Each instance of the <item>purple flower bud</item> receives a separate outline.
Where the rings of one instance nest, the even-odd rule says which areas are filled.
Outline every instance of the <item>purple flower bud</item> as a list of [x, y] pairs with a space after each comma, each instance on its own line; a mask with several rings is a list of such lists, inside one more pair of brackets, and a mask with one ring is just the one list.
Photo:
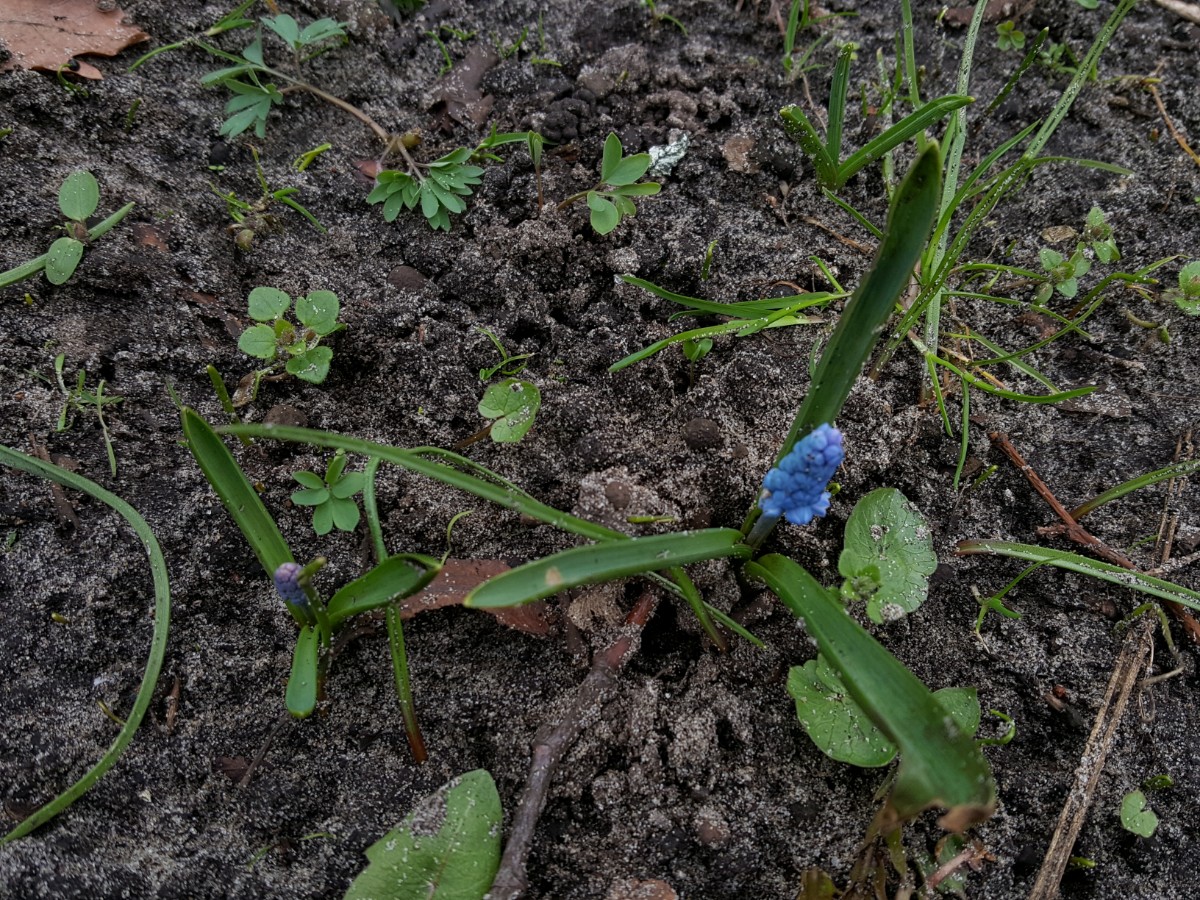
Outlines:
[[294, 562], [285, 562], [278, 567], [274, 575], [274, 581], [277, 592], [288, 604], [307, 610], [309, 604], [307, 596], [300, 582], [302, 567]]
[[759, 502], [764, 515], [773, 518], [784, 516], [793, 524], [805, 525], [828, 512], [830, 495], [825, 488], [844, 458], [843, 434], [829, 424], [822, 424], [794, 445], [793, 449], [764, 478], [764, 493]]

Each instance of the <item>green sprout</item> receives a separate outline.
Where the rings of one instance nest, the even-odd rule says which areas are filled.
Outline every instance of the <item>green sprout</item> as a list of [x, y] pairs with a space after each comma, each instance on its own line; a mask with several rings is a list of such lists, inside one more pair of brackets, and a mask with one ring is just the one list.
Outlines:
[[973, 102], [973, 98], [963, 95], [947, 95], [930, 101], [887, 129], [861, 149], [841, 162], [842, 136], [850, 67], [857, 45], [848, 42], [842, 46], [834, 71], [830, 92], [826, 138], [822, 140], [809, 118], [798, 105], [789, 105], [781, 110], [785, 130], [812, 161], [820, 184], [832, 191], [840, 189], [860, 170], [955, 111]]
[[1104, 214], [1098, 206], [1093, 206], [1087, 216], [1082, 241], [1090, 247], [1097, 260], [1108, 265], [1122, 258], [1113, 237], [1113, 228], [1106, 223]]
[[71, 278], [82, 258], [86, 243], [96, 239], [108, 232], [125, 217], [135, 204], [129, 203], [92, 228], [88, 229], [87, 220], [99, 206], [99, 185], [94, 176], [86, 170], [77, 170], [64, 180], [59, 189], [59, 209], [68, 221], [61, 228], [66, 234], [53, 242], [47, 253], [13, 269], [0, 273], [0, 289], [31, 277], [44, 270], [48, 281], [54, 285], [61, 285]]
[[1178, 277], [1179, 289], [1172, 289], [1164, 292], [1164, 299], [1172, 300], [1182, 311], [1189, 315], [1194, 316], [1200, 315], [1200, 260], [1194, 260], [1183, 266]]
[[295, 315], [300, 328], [286, 317], [293, 300], [286, 292], [272, 287], [261, 286], [253, 289], [248, 296], [248, 313], [257, 324], [249, 326], [239, 338], [238, 346], [241, 351], [254, 358], [268, 361], [269, 365], [252, 373], [249, 391], [239, 388], [235, 405], [245, 405], [256, 396], [260, 382], [265, 378], [288, 374], [313, 384], [322, 384], [327, 377], [333, 355], [331, 348], [321, 346], [322, 339], [344, 328], [337, 320], [340, 309], [339, 300], [334, 292], [323, 290], [314, 291], [295, 300]]
[[1146, 796], [1142, 790], [1133, 790], [1123, 796], [1120, 806], [1120, 821], [1123, 828], [1134, 835], [1147, 839], [1153, 836], [1159, 824], [1159, 820], [1156, 814], [1148, 807]]
[[365, 474], [360, 472], [344, 474], [347, 458], [344, 451], [337, 451], [332, 458], [323, 477], [309, 471], [298, 471], [293, 473], [293, 478], [302, 485], [302, 489], [294, 492], [291, 496], [292, 504], [313, 508], [313, 530], [319, 536], [327, 535], [335, 526], [339, 531], [353, 532], [360, 521], [360, 510], [353, 496], [364, 490]]
[[[327, 231], [311, 212], [292, 197], [300, 190], [294, 186], [272, 190], [269, 186], [262, 168], [257, 149], [252, 148], [257, 177], [262, 193], [260, 198], [252, 203], [239, 199], [234, 191], [223, 193], [213, 186], [214, 193], [226, 202], [227, 212], [234, 223], [226, 228], [234, 237], [234, 242], [240, 250], [250, 251], [256, 234], [279, 229], [278, 219], [267, 211], [277, 202], [301, 214], [318, 231], [323, 234]], [[308, 153], [321, 152], [319, 148]]]
[[600, 181], [594, 187], [572, 195], [561, 202], [557, 208], [562, 209], [584, 198], [590, 210], [590, 224], [597, 234], [606, 235], [615, 229], [622, 219], [636, 214], [636, 206], [631, 198], [657, 195], [661, 191], [661, 184], [654, 182], [635, 183], [649, 170], [651, 160], [648, 153], [639, 153], [626, 157], [620, 140], [615, 133], [609, 133], [605, 141], [602, 156]]
[[68, 388], [64, 376], [65, 354], [59, 354], [54, 361], [54, 370], [57, 384], [64, 397], [64, 402], [55, 430], [62, 433], [71, 427], [73, 413], [93, 413], [96, 417], [101, 429], [111, 474], [115, 477], [117, 473], [117, 464], [112, 441], [104, 416], [105, 408], [122, 402], [123, 397], [105, 394], [105, 382], [102, 378], [93, 392], [86, 388], [86, 370], [82, 368], [78, 371], [74, 386]]
[[530, 382], [513, 378], [507, 378], [502, 381], [488, 386], [477, 408], [485, 418], [493, 420], [486, 431], [495, 443], [512, 443], [520, 441], [531, 428], [541, 404], [541, 396], [538, 387]]
[[496, 335], [486, 328], [476, 328], [475, 330], [487, 337], [495, 347], [500, 357], [500, 361], [492, 366], [479, 369], [479, 381], [487, 382], [498, 373], [505, 376], [515, 376], [520, 374], [527, 366], [532, 353], [510, 354]]
[[1082, 250], [1076, 249], [1069, 258], [1050, 248], [1041, 248], [1039, 252], [1039, 260], [1043, 269], [1047, 274], [1047, 279], [1039, 288], [1034, 298], [1039, 305], [1043, 305], [1049, 301], [1055, 291], [1067, 298], [1073, 298], [1077, 295], [1079, 287], [1078, 279], [1087, 273], [1091, 267], [1091, 260], [1085, 257]]
[[1020, 50], [1025, 47], [1026, 39], [1025, 35], [1022, 31], [1018, 30], [1014, 21], [1008, 20], [996, 24], [996, 30], [997, 36], [996, 47], [1002, 51], [1015, 50]]
[[467, 198], [473, 194], [472, 188], [480, 184], [484, 168], [470, 163], [483, 160], [496, 161], [502, 159], [491, 150], [502, 145], [521, 142], [526, 143], [536, 168], [540, 166], [542, 138], [533, 132], [499, 133], [493, 129], [492, 133], [475, 148], [460, 147], [428, 164], [417, 163], [408, 151], [420, 141], [414, 134], [407, 134], [391, 142], [391, 149], [402, 155], [406, 170], [384, 169], [376, 175], [376, 185], [367, 198], [367, 204], [382, 204], [384, 221], [393, 222], [402, 210], [419, 208], [432, 229], [449, 231], [451, 226], [450, 214], [461, 214], [467, 210]]

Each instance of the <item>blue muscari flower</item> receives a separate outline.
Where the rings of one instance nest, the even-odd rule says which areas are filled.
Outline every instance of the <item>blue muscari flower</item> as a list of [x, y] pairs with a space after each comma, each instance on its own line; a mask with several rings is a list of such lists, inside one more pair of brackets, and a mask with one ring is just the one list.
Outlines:
[[796, 444], [777, 466], [769, 471], [764, 480], [764, 493], [759, 502], [764, 516], [776, 519], [782, 515], [795, 525], [805, 525], [828, 512], [830, 495], [825, 488], [844, 458], [843, 434], [829, 424], [821, 424]]
[[274, 574], [274, 582], [277, 592], [287, 603], [307, 611], [309, 604], [308, 597], [300, 581], [302, 567], [294, 562], [285, 562], [278, 567]]

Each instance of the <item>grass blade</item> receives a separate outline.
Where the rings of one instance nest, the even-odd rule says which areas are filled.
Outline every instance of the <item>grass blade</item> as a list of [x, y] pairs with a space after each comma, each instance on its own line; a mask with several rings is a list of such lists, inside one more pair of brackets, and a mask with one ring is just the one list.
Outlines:
[[149, 707], [163, 662], [169, 630], [170, 610], [170, 589], [166, 564], [160, 548], [149, 526], [133, 507], [115, 495], [89, 480], [52, 464], [34, 458], [0, 445], [0, 464], [48, 479], [66, 487], [81, 491], [109, 506], [125, 519], [140, 539], [148, 555], [155, 595], [155, 608], [153, 633], [145, 670], [132, 708], [116, 738], [99, 761], [71, 786], [17, 825], [0, 839], [0, 846], [24, 836], [68, 808], [94, 785], [120, 758], [131, 741]]
[[956, 549], [957, 555], [1000, 555], [1052, 566], [1129, 588], [1160, 599], [1172, 601], [1200, 611], [1200, 594], [1168, 581], [1068, 552], [1014, 542], [991, 540], [967, 540], [959, 543]]
[[327, 606], [330, 624], [334, 628], [349, 617], [384, 606], [395, 599], [409, 596], [426, 586], [440, 572], [441, 566], [437, 559], [417, 554], [398, 554], [388, 557], [365, 574], [345, 585], [334, 594]]
[[849, 76], [850, 64], [857, 48], [854, 43], [846, 43], [841, 47], [834, 69], [830, 90], [828, 113], [828, 125], [825, 144], [828, 157], [838, 166], [841, 156], [842, 135]]
[[743, 557], [749, 555], [749, 548], [741, 543], [742, 535], [737, 529], [707, 529], [699, 531], [659, 535], [573, 548], [526, 564], [498, 575], [471, 591], [464, 602], [465, 606], [475, 608], [495, 608], [519, 605], [548, 597], [567, 589], [586, 584], [595, 584], [649, 572], [674, 568], [689, 563], [732, 556]]
[[819, 181], [823, 186], [833, 189], [840, 187], [837, 160], [831, 157], [819, 135], [801, 108], [795, 105], [789, 105], [780, 110], [780, 114], [783, 119], [785, 130], [790, 137], [799, 144], [802, 150], [812, 161]]
[[1184, 477], [1200, 472], [1200, 460], [1190, 460], [1171, 465], [1131, 479], [1116, 486], [1087, 501], [1071, 512], [1072, 517], [1077, 520], [1105, 504], [1142, 488], [1170, 479]]
[[316, 707], [318, 688], [319, 645], [319, 630], [305, 624], [298, 635], [295, 647], [291, 672], [287, 684], [285, 698], [288, 711], [298, 720], [310, 716]]
[[861, 169], [935, 123], [952, 112], [974, 101], [972, 97], [959, 95], [947, 95], [928, 103], [895, 124], [852, 155], [839, 167], [837, 188], [844, 184]]
[[[208, 423], [192, 409], [185, 407], [181, 414], [183, 430], [189, 448], [205, 476], [244, 535], [262, 566], [268, 578], [272, 577], [281, 564], [295, 560], [277, 525], [227, 447]], [[294, 610], [293, 615], [300, 624], [305, 624]]]
[[945, 710], [921, 681], [848, 615], [840, 601], [797, 564], [779, 554], [770, 554], [746, 566], [747, 575], [761, 579], [804, 624], [807, 632], [815, 638], [824, 657], [835, 669], [850, 695], [879, 729], [900, 749], [901, 761], [887, 809], [893, 819], [908, 819], [931, 807], [947, 808], [938, 823], [947, 830], [960, 831], [989, 817], [995, 809], [995, 785], [986, 761], [970, 737], [948, 723]]

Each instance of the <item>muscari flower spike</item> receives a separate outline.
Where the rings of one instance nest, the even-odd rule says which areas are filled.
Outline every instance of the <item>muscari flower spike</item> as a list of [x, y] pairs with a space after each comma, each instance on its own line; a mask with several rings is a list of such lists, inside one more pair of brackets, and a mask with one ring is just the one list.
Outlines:
[[289, 604], [307, 612], [309, 605], [309, 601], [300, 579], [302, 572], [302, 567], [294, 562], [284, 562], [274, 572], [274, 584], [279, 595]]
[[825, 488], [844, 458], [843, 434], [830, 424], [821, 424], [796, 444], [777, 466], [768, 472], [763, 482], [764, 493], [758, 502], [765, 517], [777, 519], [782, 514], [793, 524], [806, 525], [816, 518], [825, 515], [829, 508], [830, 494]]

